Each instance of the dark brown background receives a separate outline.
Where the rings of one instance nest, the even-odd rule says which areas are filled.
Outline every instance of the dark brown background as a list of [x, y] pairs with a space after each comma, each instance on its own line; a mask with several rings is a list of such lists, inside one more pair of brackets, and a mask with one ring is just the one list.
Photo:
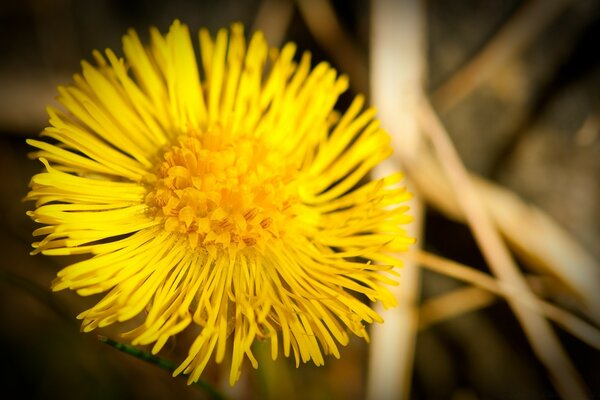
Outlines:
[[[124, 399], [129, 398], [204, 398], [203, 392], [153, 366], [123, 354], [96, 341], [95, 334], [80, 334], [75, 316], [95, 300], [66, 293], [51, 293], [48, 288], [56, 271], [70, 260], [28, 255], [34, 225], [24, 214], [33, 205], [21, 203], [30, 176], [41, 168], [39, 164], [26, 158], [25, 138], [34, 136], [46, 126], [45, 104], [53, 104], [56, 84], [69, 82], [71, 74], [79, 71], [79, 59], [91, 59], [91, 50], [111, 47], [119, 53], [121, 35], [131, 26], [143, 35], [152, 24], [164, 32], [174, 18], [179, 18], [194, 30], [205, 25], [211, 32], [236, 20], [252, 27], [260, 1], [128, 1], [24, 0], [0, 2], [0, 250], [0, 339], [4, 372], [0, 376], [0, 398]], [[535, 40], [484, 84], [442, 116], [468, 168], [508, 186], [549, 213], [594, 255], [600, 259], [600, 154], [599, 123], [582, 132], [585, 122], [600, 118], [600, 2], [573, 0]], [[412, 398], [495, 399], [557, 398], [555, 392], [506, 304], [501, 301], [490, 307], [432, 327], [419, 336]], [[433, 0], [427, 2], [428, 36], [428, 89], [433, 92], [492, 38], [525, 2], [518, 0], [485, 0], [455, 1]], [[364, 398], [367, 346], [356, 340], [343, 350], [341, 360], [329, 359], [325, 367], [302, 366], [297, 370], [286, 360], [264, 361], [258, 371], [247, 370], [232, 397], [261, 398], [294, 395], [298, 398]], [[446, 256], [485, 269], [485, 265], [468, 230], [430, 209], [427, 213], [425, 247]], [[338, 17], [366, 62], [369, 49], [369, 2], [333, 1]], [[591, 391], [600, 398], [600, 353], [563, 333], [559, 334]], [[298, 42], [299, 48], [312, 51], [316, 60], [334, 61], [311, 35], [296, 7], [284, 39]], [[424, 298], [455, 287], [458, 283], [430, 273], [424, 273]], [[182, 349], [174, 342], [164, 356], [175, 360]], [[221, 384], [217, 369], [207, 371], [206, 378]], [[343, 107], [351, 93], [340, 99]]]

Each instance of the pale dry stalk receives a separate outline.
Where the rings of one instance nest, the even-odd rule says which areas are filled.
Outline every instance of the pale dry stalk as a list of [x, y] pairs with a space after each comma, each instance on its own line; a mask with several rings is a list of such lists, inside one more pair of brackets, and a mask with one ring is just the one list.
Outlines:
[[[385, 0], [372, 1], [371, 18], [371, 86], [372, 102], [377, 105], [379, 117], [393, 139], [392, 143], [395, 153], [408, 160], [408, 154], [418, 154], [419, 134], [415, 111], [423, 94], [423, 83], [426, 67], [425, 53], [424, 4], [413, 0], [404, 0], [393, 2]], [[408, 261], [400, 273], [399, 285], [393, 289], [400, 305], [396, 308], [389, 310], [378, 309], [386, 323], [373, 326], [368, 373], [367, 398], [379, 400], [409, 398], [414, 360], [414, 354], [418, 323], [417, 304], [420, 293], [420, 276], [418, 266]], [[410, 226], [409, 234], [420, 240], [422, 227], [423, 203], [408, 181], [408, 187], [415, 195], [410, 204], [412, 214], [415, 219]], [[400, 168], [390, 159], [374, 172], [375, 177], [384, 176]]]
[[[423, 129], [428, 135], [452, 186], [454, 193], [488, 265], [502, 282], [506, 282], [522, 291], [524, 295], [535, 298], [495, 228], [491, 218], [483, 205], [471, 180], [455, 148], [442, 124], [428, 102], [424, 101], [419, 114]], [[582, 381], [547, 320], [516, 302], [508, 300], [522, 326], [536, 355], [548, 370], [551, 378], [560, 394], [565, 398], [574, 399], [583, 399], [588, 397]]]
[[493, 74], [510, 59], [528, 46], [569, 5], [570, 0], [526, 0], [509, 20], [494, 37], [485, 46], [482, 50], [438, 89], [433, 93], [432, 100], [441, 111], [447, 111], [466, 97], [476, 88]]
[[[600, 330], [571, 313], [561, 308], [532, 296], [513, 286], [466, 265], [422, 251], [412, 251], [405, 256], [422, 267], [443, 275], [474, 285], [465, 287], [443, 294], [424, 303], [420, 328], [424, 329], [434, 323], [454, 317], [462, 310], [463, 312], [474, 311], [476, 306], [482, 307], [488, 305], [491, 300], [489, 296], [497, 295], [521, 304], [529, 308], [534, 312], [553, 321], [583, 342], [600, 351]], [[458, 302], [458, 305], [448, 307], [448, 302]], [[452, 311], [457, 308], [461, 309], [456, 313]]]
[[294, 8], [294, 4], [292, 0], [262, 0], [252, 26], [252, 32], [259, 31], [263, 32], [267, 41], [271, 47], [278, 48], [284, 43], [285, 36], [293, 15]]
[[[508, 189], [473, 174], [469, 174], [482, 202], [492, 217], [498, 229], [511, 247], [528, 266], [539, 272], [557, 278], [566, 294], [577, 302], [578, 307], [597, 324], [600, 324], [600, 292], [597, 288], [600, 277], [600, 268], [597, 261], [565, 230], [540, 209], [526, 202]], [[439, 161], [435, 159], [428, 148], [421, 146], [421, 152], [408, 163], [403, 163], [404, 168], [421, 195], [429, 204], [455, 220], [464, 221], [466, 216], [453, 195], [452, 188]]]

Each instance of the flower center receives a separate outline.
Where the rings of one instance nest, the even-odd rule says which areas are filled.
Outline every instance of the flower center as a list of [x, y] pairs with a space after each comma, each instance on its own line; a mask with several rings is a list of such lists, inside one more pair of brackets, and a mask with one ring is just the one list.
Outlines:
[[280, 155], [271, 150], [259, 139], [247, 135], [228, 139], [218, 128], [200, 134], [191, 132], [179, 138], [178, 143], [167, 150], [157, 171], [155, 185], [147, 196], [146, 201], [164, 221], [164, 230], [185, 234], [192, 249], [203, 248], [210, 252], [222, 250], [240, 250], [247, 247], [256, 247], [260, 250], [268, 241], [282, 236], [285, 224], [294, 216], [293, 206], [298, 202], [294, 181], [296, 170]]

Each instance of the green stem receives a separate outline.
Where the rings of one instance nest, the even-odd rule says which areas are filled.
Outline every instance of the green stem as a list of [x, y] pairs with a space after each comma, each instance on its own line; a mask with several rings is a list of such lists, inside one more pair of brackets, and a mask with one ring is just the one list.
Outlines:
[[[176, 368], [175, 364], [167, 360], [158, 357], [129, 345], [118, 342], [104, 336], [98, 335], [98, 340], [120, 351], [155, 365], [172, 373]], [[208, 393], [211, 398], [215, 400], [225, 400], [225, 397], [208, 383], [202, 380], [199, 380], [194, 383], [199, 386]], [[181, 376], [186, 376], [186, 374], [182, 374]]]

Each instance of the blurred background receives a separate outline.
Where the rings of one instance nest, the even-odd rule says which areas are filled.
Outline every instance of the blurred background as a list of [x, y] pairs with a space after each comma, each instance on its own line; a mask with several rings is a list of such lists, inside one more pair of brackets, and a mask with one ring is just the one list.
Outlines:
[[[75, 316], [97, 300], [64, 292], [52, 293], [48, 287], [57, 271], [72, 260], [28, 255], [35, 225], [24, 213], [34, 205], [21, 203], [30, 178], [42, 165], [27, 158], [26, 138], [36, 136], [47, 124], [46, 105], [55, 103], [56, 85], [69, 83], [82, 58], [90, 60], [93, 49], [113, 48], [120, 55], [121, 36], [132, 26], [144, 37], [152, 24], [164, 32], [176, 17], [196, 31], [203, 26], [213, 32], [241, 20], [249, 31], [262, 28], [273, 46], [292, 40], [313, 54], [313, 64], [324, 59], [351, 76], [351, 89], [339, 101], [342, 109], [357, 92], [369, 93], [371, 9], [367, 1], [208, 1], [26, 0], [0, 2], [0, 250], [0, 340], [4, 367], [0, 379], [0, 398], [127, 399], [172, 398], [207, 399], [206, 393], [160, 369], [98, 342], [95, 334], [81, 334]], [[552, 216], [595, 260], [600, 259], [600, 87], [600, 1], [462, 0], [458, 1], [428, 0], [425, 5], [426, 49], [426, 89], [469, 169], [514, 191]], [[539, 399], [559, 397], [506, 302], [494, 298], [472, 312], [422, 327], [417, 338], [410, 399]], [[369, 346], [357, 339], [342, 350], [341, 360], [328, 359], [324, 367], [301, 365], [297, 370], [290, 360], [272, 361], [257, 343], [261, 365], [257, 372], [248, 367], [233, 390], [225, 384], [227, 372], [211, 366], [204, 377], [233, 398], [255, 399], [264, 398], [362, 399], [366, 393]], [[433, 207], [426, 207], [422, 248], [486, 271], [487, 266], [468, 228]], [[600, 399], [600, 352], [558, 329], [559, 338], [591, 393]], [[420, 304], [464, 284], [426, 270], [421, 278]], [[540, 272], [527, 275], [536, 293], [569, 308], [571, 301], [553, 295], [552, 280]], [[171, 360], [180, 360], [184, 352], [175, 341], [160, 355]], [[330, 28], [345, 33], [337, 48], [322, 37]], [[526, 24], [514, 35], [499, 35], [525, 18]], [[498, 64], [493, 73], [478, 78], [478, 72], [488, 64]], [[488, 56], [473, 68], [472, 61], [483, 53]], [[498, 62], [493, 56], [509, 54]], [[116, 339], [109, 329], [103, 333]]]

